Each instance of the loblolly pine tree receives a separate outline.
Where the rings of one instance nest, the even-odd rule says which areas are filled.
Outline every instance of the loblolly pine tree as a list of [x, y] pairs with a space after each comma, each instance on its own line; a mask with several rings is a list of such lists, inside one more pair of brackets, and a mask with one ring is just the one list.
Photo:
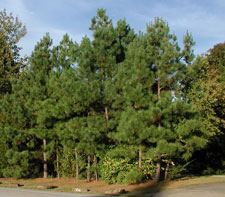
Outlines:
[[[70, 68], [62, 71], [62, 72], [58, 78], [52, 78], [52, 83], [51, 87], [54, 88], [54, 94], [53, 98], [55, 98], [57, 102], [54, 102], [54, 107], [51, 107], [54, 117], [57, 121], [53, 128], [57, 131], [57, 135], [63, 147], [68, 150], [69, 149], [75, 151], [75, 156], [81, 151], [77, 148], [81, 140], [79, 133], [79, 126], [76, 126], [83, 122], [82, 119], [86, 114], [86, 107], [89, 98], [93, 98], [93, 95], [91, 95], [91, 90], [86, 84], [79, 80], [77, 72], [75, 68]], [[78, 166], [76, 166], [77, 171], [76, 172], [76, 178], [77, 180], [79, 175], [78, 172]]]
[[[117, 48], [116, 59], [116, 64], [115, 69], [113, 73], [112, 79], [112, 83], [108, 83], [108, 86], [105, 88], [109, 91], [107, 91], [107, 96], [111, 98], [111, 101], [110, 101], [112, 109], [111, 110], [111, 130], [115, 132], [117, 125], [118, 127], [118, 121], [120, 118], [121, 112], [126, 108], [124, 108], [126, 104], [122, 96], [121, 97], [122, 91], [122, 86], [125, 85], [126, 80], [121, 79], [123, 78], [122, 73], [128, 71], [129, 69], [129, 63], [123, 63], [130, 58], [126, 58], [126, 56], [129, 44], [133, 42], [137, 35], [135, 34], [133, 29], [127, 24], [125, 19], [123, 20], [119, 20], [115, 29], [117, 34], [118, 50]], [[119, 80], [116, 79], [118, 78]]]
[[48, 33], [37, 43], [37, 44], [30, 58], [30, 67], [27, 74], [27, 81], [29, 81], [29, 85], [22, 88], [27, 92], [26, 101], [26, 108], [32, 115], [34, 123], [33, 127], [31, 127], [29, 132], [37, 136], [37, 138], [41, 139], [43, 143], [43, 177], [47, 179], [47, 139], [50, 139], [52, 132], [52, 128], [53, 120], [48, 118], [48, 112], [45, 107], [48, 102], [49, 94], [47, 87], [48, 82], [50, 74], [53, 69], [53, 62], [52, 58], [53, 56], [51, 47], [52, 45], [52, 41]]
[[[126, 55], [126, 60], [123, 68], [121, 66], [116, 78], [116, 83], [121, 86], [119, 99], [116, 102], [124, 104], [124, 111], [120, 117], [118, 132], [115, 133], [115, 139], [141, 147], [145, 146], [149, 148], [149, 157], [157, 160], [157, 165], [155, 181], [158, 182], [162, 176], [161, 169], [162, 157], [173, 158], [181, 157], [184, 159], [189, 159], [194, 148], [199, 148], [205, 146], [207, 139], [203, 137], [209, 134], [204, 129], [204, 124], [200, 119], [195, 107], [184, 103], [179, 95], [175, 98], [171, 95], [179, 89], [180, 82], [184, 73], [185, 66], [191, 63], [192, 59], [191, 45], [191, 38], [188, 33], [185, 39], [186, 46], [182, 52], [176, 41], [176, 36], [169, 33], [169, 27], [167, 23], [161, 19], [156, 18], [154, 24], [147, 25], [147, 33], [138, 37], [133, 43], [129, 45]], [[193, 122], [192, 132], [194, 136], [188, 135], [183, 137], [184, 141], [177, 141], [178, 136], [182, 136], [182, 124], [189, 126], [190, 122]], [[139, 166], [141, 166], [141, 149], [139, 149]], [[190, 143], [195, 140], [198, 141], [198, 147]], [[190, 150], [184, 151], [186, 145]], [[182, 104], [186, 107], [181, 108]], [[177, 112], [178, 107], [181, 111]], [[135, 121], [137, 124], [135, 127]]]
[[[112, 21], [106, 15], [106, 11], [103, 9], [98, 9], [97, 14], [92, 20], [92, 24], [90, 28], [93, 33], [93, 40], [91, 44], [89, 44], [89, 48], [92, 48], [91, 53], [88, 58], [93, 60], [91, 61], [92, 71], [92, 76], [94, 76], [99, 88], [98, 91], [98, 100], [95, 104], [91, 111], [95, 110], [94, 114], [98, 116], [104, 114], [105, 114], [106, 126], [107, 134], [108, 132], [116, 129], [117, 122], [116, 118], [117, 110], [120, 106], [116, 101], [117, 93], [120, 89], [115, 87], [115, 77], [121, 64], [125, 59], [125, 53], [127, 49], [128, 44], [132, 42], [135, 36], [134, 32], [126, 22], [125, 20], [119, 20], [116, 27], [113, 26]], [[104, 140], [107, 144], [107, 141], [113, 139], [106, 139], [111, 136], [108, 135]], [[103, 124], [101, 131], [105, 130]], [[112, 106], [114, 102], [114, 106]]]
[[47, 86], [49, 97], [45, 105], [44, 110], [49, 112], [45, 114], [48, 116], [48, 119], [52, 119], [53, 124], [52, 124], [55, 141], [53, 139], [52, 148], [56, 148], [51, 151], [55, 153], [56, 161], [56, 166], [57, 176], [60, 177], [59, 170], [59, 157], [60, 153], [59, 150], [62, 145], [59, 141], [59, 137], [58, 128], [59, 127], [55, 125], [60, 125], [60, 123], [64, 124], [67, 120], [75, 114], [74, 106], [72, 105], [72, 101], [69, 101], [69, 98], [74, 99], [73, 93], [74, 89], [73, 88], [73, 84], [77, 82], [76, 76], [76, 72], [74, 72], [74, 67], [76, 63], [77, 54], [78, 50], [78, 44], [73, 42], [69, 37], [68, 34], [65, 34], [59, 45], [55, 47], [54, 46], [52, 50], [53, 56], [53, 69], [49, 76], [49, 82]]
[[118, 70], [117, 74], [115, 78], [115, 85], [118, 90], [117, 101], [113, 104], [119, 106], [121, 111], [122, 109], [122, 113], [118, 114], [119, 121], [117, 131], [113, 134], [113, 138], [122, 142], [133, 146], [139, 148], [139, 166], [141, 169], [142, 163], [142, 147], [144, 147], [145, 142], [144, 142], [147, 138], [144, 133], [145, 133], [145, 123], [144, 114], [146, 109], [148, 109], [149, 103], [152, 99], [152, 93], [151, 89], [154, 82], [153, 76], [148, 66], [146, 58], [147, 56], [144, 44], [145, 42], [141, 33], [128, 47], [126, 54], [126, 59], [121, 65]]
[[[106, 11], [102, 9], [99, 9], [96, 16], [92, 20], [92, 24], [90, 28], [93, 32], [93, 41], [90, 43], [86, 37], [81, 45], [81, 55], [85, 56], [86, 62], [82, 57], [82, 61], [79, 65], [83, 71], [88, 69], [90, 74], [85, 77], [90, 84], [96, 83], [98, 88], [96, 92], [97, 92], [97, 100], [93, 104], [88, 107], [89, 119], [93, 116], [99, 117], [105, 114], [106, 128], [102, 124], [101, 119], [97, 118], [101, 127], [98, 132], [101, 132], [104, 137], [103, 131], [105, 130], [109, 131], [115, 129], [114, 123], [110, 124], [110, 118], [112, 122], [113, 117], [113, 113], [112, 104], [116, 98], [114, 82], [115, 76], [119, 66], [121, 62], [123, 62], [125, 58], [125, 52], [127, 49], [127, 45], [134, 39], [135, 35], [132, 29], [127, 25], [125, 20], [118, 21], [116, 29], [114, 28], [111, 20], [106, 15]], [[84, 52], [84, 48], [89, 48], [88, 52]], [[87, 60], [89, 60], [89, 65], [87, 65]], [[105, 142], [108, 141], [106, 137]]]
[[[98, 9], [97, 14], [92, 20], [92, 23], [90, 28], [93, 32], [93, 38], [92, 44], [93, 48], [93, 52], [95, 56], [95, 60], [94, 65], [99, 82], [100, 86], [101, 94], [101, 100], [102, 98], [101, 104], [103, 108], [105, 115], [106, 123], [108, 128], [110, 127], [109, 122], [109, 109], [112, 103], [112, 98], [110, 90], [113, 86], [113, 77], [116, 70], [116, 63], [117, 59], [116, 56], [119, 52], [119, 43], [117, 37], [117, 32], [113, 26], [112, 21], [106, 15], [106, 11], [103, 9]], [[119, 56], [118, 59], [119, 62]]]
[[[26, 27], [20, 22], [18, 18], [14, 18], [12, 13], [8, 14], [5, 9], [0, 12], [0, 99], [2, 99], [6, 93], [11, 93], [12, 89], [12, 85], [11, 80], [18, 78], [21, 73], [22, 69], [25, 65], [25, 58], [20, 57], [20, 52], [21, 48], [18, 45], [18, 43], [22, 37], [26, 35]], [[7, 123], [6, 123], [9, 118], [9, 113], [3, 113], [4, 104], [4, 100], [0, 105], [0, 126], [2, 130], [5, 127]], [[0, 164], [1, 168], [8, 165], [6, 165], [7, 158], [6, 160], [5, 155], [5, 149], [7, 149], [8, 145], [3, 143], [5, 142], [3, 134], [0, 138], [1, 144], [1, 152], [2, 158]]]
[[[160, 18], [156, 18], [154, 24], [150, 23], [147, 27], [148, 44], [148, 48], [147, 48], [149, 56], [150, 62], [150, 69], [154, 72], [155, 84], [155, 93], [157, 93], [158, 102], [160, 103], [161, 98], [163, 90], [167, 91], [172, 89], [176, 81], [176, 72], [180, 63], [177, 61], [179, 57], [180, 52], [176, 42], [176, 36], [169, 33], [169, 27], [167, 23]], [[158, 155], [157, 169], [155, 181], [158, 182], [160, 177], [161, 165], [161, 155]], [[158, 131], [156, 132], [160, 132], [162, 126], [161, 121], [160, 113], [157, 115]]]
[[[102, 104], [101, 85], [98, 74], [98, 69], [95, 65], [96, 61], [95, 52], [92, 44], [90, 40], [86, 37], [84, 37], [80, 45], [80, 55], [78, 59], [78, 77], [81, 85], [85, 87], [83, 92], [81, 92], [82, 98], [84, 98], [85, 104], [84, 106], [85, 108], [81, 117], [80, 118], [82, 125], [78, 131], [80, 136], [77, 150], [86, 154], [88, 162], [87, 175], [87, 180], [90, 181], [90, 158], [94, 156], [96, 162], [97, 157], [99, 148], [104, 142], [105, 135], [107, 127], [104, 120], [104, 113], [102, 114], [103, 109], [104, 109]], [[95, 173], [97, 179], [97, 170]], [[95, 119], [95, 124], [92, 123]]]
[[[3, 124], [0, 128], [1, 140], [1, 144], [2, 148], [6, 148], [1, 154], [1, 158], [4, 158], [4, 163], [2, 160], [1, 167], [0, 171], [2, 176], [7, 177], [13, 177], [20, 178], [24, 177], [29, 173], [28, 169], [29, 165], [28, 158], [28, 150], [26, 150], [26, 135], [21, 128], [24, 128], [24, 122], [26, 125], [25, 119], [23, 113], [23, 109], [17, 104], [21, 104], [16, 100], [15, 95], [11, 94], [9, 95], [5, 95], [1, 100], [1, 105], [2, 115], [4, 116], [4, 120]], [[25, 157], [22, 163], [21, 157]], [[11, 113], [15, 114], [13, 118]], [[24, 144], [21, 147], [20, 144]]]
[[[181, 146], [182, 148], [182, 143], [187, 143], [186, 146], [190, 146], [189, 148], [193, 150], [194, 147], [199, 148], [205, 146], [207, 139], [203, 137], [210, 133], [204, 130], [204, 125], [198, 117], [198, 113], [191, 105], [188, 107], [194, 111], [190, 111], [185, 107], [180, 113], [186, 114], [181, 116], [183, 120], [179, 119], [179, 121], [176, 120], [176, 114], [168, 116], [166, 114], [171, 110], [173, 111], [174, 106], [180, 106], [179, 102], [186, 104], [179, 100], [181, 96], [177, 95], [177, 101], [173, 101], [172, 92], [178, 89], [178, 85], [182, 78], [183, 69], [185, 69], [185, 62], [190, 63], [193, 58], [192, 56], [191, 49], [192, 41], [190, 36], [188, 33], [184, 39], [185, 47], [183, 51], [180, 51], [175, 35], [169, 33], [169, 27], [167, 23], [160, 18], [156, 18], [154, 24], [149, 24], [147, 27], [147, 52], [149, 55], [149, 67], [154, 74], [155, 84], [154, 82], [152, 91], [157, 96], [157, 100], [149, 105], [149, 117], [151, 120], [150, 142], [156, 143], [155, 149], [153, 149], [155, 153], [158, 153], [157, 160], [157, 167], [155, 180], [157, 183], [160, 179], [161, 173], [161, 164], [163, 155], [168, 155], [172, 156], [171, 150], [173, 150], [172, 146], [177, 147], [177, 152]], [[184, 125], [188, 125], [194, 120], [193, 127], [190, 131], [193, 135], [188, 135], [189, 139], [185, 139], [183, 142], [177, 143], [176, 139], [180, 134], [180, 126], [184, 120]], [[191, 154], [188, 150], [184, 155], [184, 159], [190, 158]], [[196, 139], [199, 143], [199, 147], [194, 145]], [[173, 118], [174, 122], [172, 124], [170, 118]], [[172, 125], [177, 125], [178, 129], [177, 129]], [[190, 117], [189, 114], [193, 114]]]
[[[84, 122], [96, 115], [95, 110], [99, 109], [97, 108], [100, 96], [97, 77], [93, 65], [93, 60], [91, 59], [92, 49], [90, 40], [86, 37], [84, 37], [79, 47], [77, 44], [70, 44], [65, 48], [65, 42], [60, 42], [64, 45], [56, 47], [56, 50], [60, 49], [60, 52], [64, 50], [73, 51], [72, 53], [62, 53], [58, 53], [58, 62], [60, 69], [56, 68], [56, 72], [52, 72], [50, 77], [49, 90], [53, 90], [51, 96], [51, 100], [53, 104], [50, 108], [53, 112], [52, 114], [57, 122], [54, 126], [60, 141], [64, 148], [67, 149], [73, 150], [76, 158], [76, 180], [79, 176], [78, 156], [79, 157], [78, 153], [84, 153], [90, 155], [86, 150], [81, 148], [84, 144], [88, 143], [83, 136], [85, 136], [86, 131], [85, 129], [89, 126]], [[90, 138], [94, 135], [92, 130], [89, 137]], [[63, 37], [64, 41], [69, 39]], [[105, 127], [103, 123], [103, 131]], [[70, 60], [70, 62], [64, 60]], [[67, 66], [64, 65], [66, 62]], [[93, 151], [94, 147], [92, 147]]]
[[1, 135], [3, 139], [2, 141], [7, 143], [7, 150], [3, 155], [3, 158], [5, 154], [5, 160], [7, 163], [5, 170], [3, 167], [4, 176], [6, 177], [10, 176], [20, 178], [24, 177], [39, 176], [39, 170], [40, 166], [39, 163], [40, 159], [37, 153], [40, 149], [40, 141], [32, 134], [28, 132], [35, 124], [35, 120], [31, 111], [26, 108], [29, 85], [30, 85], [29, 81], [26, 77], [26, 75], [21, 75], [18, 80], [11, 81], [12, 87], [11, 94], [6, 94], [1, 100], [2, 112], [4, 116], [4, 123], [1, 128]]

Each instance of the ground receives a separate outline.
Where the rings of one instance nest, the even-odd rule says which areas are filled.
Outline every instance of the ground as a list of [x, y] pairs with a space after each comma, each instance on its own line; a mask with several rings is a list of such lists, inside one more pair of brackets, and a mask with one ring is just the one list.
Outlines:
[[59, 191], [68, 192], [72, 192], [72, 188], [90, 189], [88, 193], [97, 194], [104, 194], [104, 192], [114, 188], [123, 188], [131, 194], [137, 195], [138, 194], [145, 194], [154, 193], [160, 191], [179, 188], [188, 186], [213, 183], [225, 182], [225, 175], [218, 176], [214, 176], [194, 177], [188, 177], [176, 180], [170, 180], [164, 181], [158, 184], [156, 184], [152, 181], [146, 183], [136, 184], [107, 184], [102, 181], [92, 181], [88, 183], [84, 180], [77, 181], [73, 178], [59, 178], [61, 179], [54, 178], [42, 179], [44, 178], [28, 179], [8, 179], [4, 178], [0, 179], [1, 185], [0, 183], [0, 187], [10, 187], [14, 188], [18, 187], [17, 184], [24, 185], [19, 188], [30, 189], [37, 189], [37, 186], [41, 186], [48, 185], [58, 186], [59, 187], [51, 190], [56, 192]]

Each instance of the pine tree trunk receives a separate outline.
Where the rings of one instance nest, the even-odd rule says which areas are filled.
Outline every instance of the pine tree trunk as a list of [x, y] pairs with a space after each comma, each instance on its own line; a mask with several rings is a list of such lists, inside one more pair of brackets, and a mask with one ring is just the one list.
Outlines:
[[161, 80], [159, 76], [158, 78], [158, 100], [160, 100], [161, 96]]
[[105, 107], [105, 116], [107, 124], [107, 127], [109, 127], [109, 120], [108, 109], [109, 108]]
[[[109, 108], [105, 107], [105, 115], [107, 126], [108, 128], [109, 126], [109, 122], [108, 109]], [[102, 79], [104, 82], [105, 78], [104, 73], [104, 69], [101, 69], [102, 75]], [[102, 63], [102, 68], [104, 64], [105, 63]]]
[[143, 149], [139, 148], [139, 158], [138, 167], [141, 168], [142, 168], [142, 150]]
[[44, 161], [43, 168], [43, 178], [47, 178], [48, 174], [47, 176], [47, 162], [46, 147], [46, 140], [44, 137], [43, 142], [43, 163]]
[[95, 173], [95, 177], [96, 181], [98, 181], [98, 177], [97, 168], [97, 158], [95, 154], [94, 156], [94, 161]]
[[90, 155], [88, 155], [88, 160], [87, 173], [87, 181], [90, 182], [90, 158], [91, 160]]
[[167, 167], [166, 167], [164, 179], [166, 180], [168, 175], [169, 166], [170, 164], [168, 160], [167, 165]]
[[57, 173], [57, 178], [60, 178], [59, 167], [59, 159], [58, 146], [58, 140], [56, 140], [56, 159]]
[[78, 153], [75, 148], [75, 153], [74, 151], [76, 162], [76, 180], [79, 180], [79, 164], [78, 157]]
[[161, 156], [159, 155], [158, 157], [157, 166], [155, 180], [155, 182], [159, 182], [160, 181], [161, 169]]
[[[161, 169], [161, 155], [158, 155], [158, 159], [157, 163], [156, 172], [155, 182], [159, 182], [160, 181]], [[162, 99], [161, 98], [161, 82], [160, 75], [160, 71], [159, 69], [158, 84], [157, 82], [158, 88], [158, 100]], [[161, 123], [160, 121], [158, 125], [159, 130], [160, 132], [161, 127]]]

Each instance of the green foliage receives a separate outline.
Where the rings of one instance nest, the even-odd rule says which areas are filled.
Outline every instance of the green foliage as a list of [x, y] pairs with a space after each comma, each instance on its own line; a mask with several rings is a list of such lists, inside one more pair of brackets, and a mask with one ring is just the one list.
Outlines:
[[[131, 27], [123, 20], [119, 20], [115, 27], [104, 9], [98, 9], [97, 15], [93, 17], [90, 29], [93, 34], [93, 40], [85, 36], [80, 44], [74, 43], [66, 33], [58, 46], [53, 46], [53, 41], [48, 33], [38, 42], [33, 51], [26, 69], [22, 72], [23, 61], [19, 56], [19, 49], [16, 44], [25, 33], [25, 29], [20, 22], [11, 15], [7, 16], [6, 11], [0, 12], [0, 54], [0, 64], [2, 68], [0, 72], [0, 155], [0, 176], [21, 178], [41, 176], [43, 168], [41, 164], [49, 164], [48, 172], [53, 177], [57, 172], [63, 177], [74, 177], [76, 173], [76, 163], [74, 150], [78, 151], [79, 171], [79, 178], [85, 178], [87, 173], [87, 158], [91, 157], [91, 166], [90, 173], [92, 177], [97, 170], [100, 178], [108, 183], [133, 183], [152, 179], [155, 174], [156, 164], [167, 164], [170, 158], [170, 163], [176, 162], [174, 166], [169, 165], [168, 178], [175, 178], [180, 176], [198, 161], [196, 170], [203, 163], [197, 159], [199, 154], [203, 158], [201, 151], [204, 147], [208, 157], [213, 157], [208, 150], [220, 148], [224, 150], [224, 122], [223, 118], [224, 104], [224, 82], [223, 78], [224, 46], [219, 45], [212, 49], [206, 57], [195, 57], [192, 47], [195, 43], [191, 34], [187, 32], [183, 40], [183, 50], [178, 44], [176, 35], [171, 33], [168, 23], [161, 18], [155, 18], [154, 22], [148, 24], [146, 32], [136, 35]], [[224, 162], [220, 153], [216, 150], [220, 168], [215, 170], [215, 165], [204, 166], [203, 173], [222, 173]], [[98, 158], [97, 168], [93, 160], [94, 156]], [[159, 171], [166, 170], [163, 165]], [[189, 163], [192, 158], [193, 162]]]
[[28, 177], [26, 176], [30, 175], [29, 173], [29, 162], [28, 164], [29, 158], [29, 154], [27, 150], [21, 152], [17, 152], [12, 150], [8, 150], [6, 153], [6, 157], [8, 162], [8, 166], [3, 170], [3, 176], [6, 177], [10, 177], [19, 178]]
[[101, 178], [106, 182], [111, 184], [114, 183], [118, 182], [122, 183], [126, 176], [126, 173], [134, 167], [134, 164], [129, 164], [128, 161], [129, 161], [128, 159], [120, 158], [115, 158], [105, 157], [102, 161], [100, 172]]
[[206, 55], [198, 58], [190, 68], [189, 78], [191, 82], [188, 90], [188, 94], [186, 94], [187, 99], [195, 103], [201, 115], [204, 120], [207, 130], [211, 132], [211, 137], [209, 138], [209, 142], [205, 148], [201, 150], [195, 152], [193, 156], [193, 164], [189, 167], [193, 173], [204, 174], [214, 174], [224, 169], [224, 163], [223, 165], [224, 157], [224, 141], [225, 137], [224, 128], [225, 123], [224, 118], [225, 101], [224, 92], [224, 73], [224, 55], [225, 43], [221, 43], [216, 45], [211, 49], [210, 49]]
[[139, 182], [143, 181], [143, 175], [141, 170], [136, 167], [137, 168], [134, 168], [129, 171], [128, 172], [125, 177], [123, 181], [125, 183], [141, 183]]
[[133, 161], [128, 158], [123, 158], [119, 157], [115, 158], [106, 156], [101, 162], [100, 167], [100, 173], [101, 179], [110, 184], [117, 183], [115, 182], [122, 183], [136, 183], [142, 181], [151, 180], [155, 173], [155, 168], [153, 164], [154, 163], [149, 163], [148, 160], [145, 160], [141, 169], [137, 167], [137, 161]]
[[151, 180], [155, 173], [155, 167], [151, 159], [143, 159], [142, 165], [142, 169], [138, 168], [137, 155], [137, 151], [135, 151], [134, 147], [122, 146], [117, 146], [108, 150], [104, 157], [100, 162], [99, 172], [100, 172], [101, 179], [110, 184], [118, 182], [121, 183], [133, 183], [142, 181]]
[[[167, 178], [172, 179], [177, 179], [182, 177], [186, 175], [188, 171], [188, 166], [189, 166], [191, 162], [190, 161], [186, 162], [177, 162], [175, 163], [170, 161], [170, 165], [168, 169], [168, 170], [167, 174], [168, 172]], [[165, 167], [164, 170], [165, 172]]]
[[23, 131], [15, 129], [11, 127], [6, 127], [4, 128], [0, 128], [0, 133], [2, 137], [2, 142], [0, 143], [7, 145], [7, 151], [6, 149], [4, 153], [2, 153], [2, 158], [6, 159], [5, 160], [1, 165], [1, 171], [2, 176], [7, 177], [11, 177], [20, 178], [37, 176], [38, 175], [38, 171], [37, 171], [39, 167], [36, 162], [37, 162], [39, 158], [38, 158], [36, 154], [36, 158], [32, 155], [35, 148], [36, 143], [34, 139], [30, 135], [26, 135]]
[[21, 48], [17, 46], [17, 45], [19, 41], [26, 33], [26, 28], [22, 24], [17, 17], [15, 19], [11, 13], [8, 15], [5, 9], [2, 11], [0, 11], [0, 65], [0, 98], [5, 94], [8, 92], [11, 92], [11, 85], [10, 81], [11, 79], [16, 77], [20, 74], [20, 70], [24, 67], [24, 58], [21, 58], [19, 53]]
[[4, 171], [3, 169], [7, 166], [8, 162], [7, 164], [7, 159], [5, 154], [8, 148], [8, 144], [3, 141], [5, 140], [1, 139], [5, 137], [3, 136], [1, 136], [0, 141], [0, 153], [1, 157], [0, 158], [0, 177], [3, 177], [3, 173]]
[[75, 161], [73, 152], [72, 151], [68, 151], [64, 150], [60, 157], [60, 165], [59, 172], [61, 177], [74, 177], [75, 175], [75, 165], [76, 161]]

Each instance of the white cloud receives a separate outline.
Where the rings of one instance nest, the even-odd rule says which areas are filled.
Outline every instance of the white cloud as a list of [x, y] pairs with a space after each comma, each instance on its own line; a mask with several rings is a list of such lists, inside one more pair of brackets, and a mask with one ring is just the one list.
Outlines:
[[222, 11], [225, 6], [225, 0], [206, 1], [182, 0], [174, 0], [169, 3], [165, 3], [165, 1], [155, 1], [155, 3], [150, 3], [150, 0], [148, 5], [143, 5], [143, 7], [134, 13], [134, 19], [140, 23], [148, 23], [149, 21], [153, 21], [155, 16], [162, 17], [168, 21], [171, 31], [174, 31], [178, 36], [180, 43], [182, 39], [187, 30], [192, 33], [193, 36], [196, 41], [196, 46], [195, 48], [197, 53], [205, 52], [215, 44], [220, 42], [224, 42], [225, 26], [223, 25], [225, 20], [225, 15], [223, 11]]
[[156, 16], [162, 17], [167, 20], [172, 31], [173, 31], [177, 34], [180, 42], [187, 29], [192, 32], [193, 36], [197, 43], [196, 50], [198, 53], [207, 51], [213, 45], [224, 40], [225, 28], [224, 24], [225, 16], [224, 12], [225, 6], [225, 0], [216, 0], [212, 1], [208, 0], [203, 1], [195, 0], [173, 0], [169, 1], [157, 0], [144, 0], [140, 1], [134, 0], [46, 0], [48, 1], [41, 0], [37, 1], [33, 0], [0, 0], [0, 9], [6, 8], [10, 12], [19, 17], [20, 20], [27, 26], [28, 34], [21, 40], [20, 44], [24, 47], [23, 54], [25, 53], [29, 55], [33, 49], [35, 44], [39, 41], [46, 32], [49, 32], [56, 45], [62, 38], [63, 34], [68, 33], [74, 41], [80, 41], [85, 34], [91, 34], [88, 28], [91, 22], [91, 19], [96, 13], [97, 8], [107, 8], [107, 15], [115, 21], [125, 17], [127, 21], [137, 32], [140, 30], [145, 31], [147, 23], [154, 20], [155, 15]]
[[[75, 41], [80, 42], [83, 36], [81, 33], [71, 32], [63, 27], [62, 23], [60, 28], [48, 23], [47, 21], [40, 20], [38, 14], [28, 10], [26, 7], [26, 1], [24, 0], [0, 0], [3, 2], [0, 6], [0, 10], [6, 8], [7, 12], [12, 12], [14, 16], [18, 16], [18, 17], [22, 23], [26, 25], [27, 29], [27, 34], [24, 38], [23, 37], [19, 43], [19, 45], [23, 47], [22, 51], [21, 52], [22, 55], [30, 55], [34, 48], [34, 47], [39, 40], [44, 36], [46, 32], [49, 32], [51, 37], [54, 41], [54, 45], [58, 44], [61, 40], [64, 34], [68, 33], [71, 38]], [[85, 6], [92, 6], [90, 5], [92, 4], [87, 1], [77, 1], [79, 7], [83, 9], [84, 9], [88, 8]], [[63, 3], [62, 0], [61, 3]], [[4, 5], [4, 7], [1, 6]]]

